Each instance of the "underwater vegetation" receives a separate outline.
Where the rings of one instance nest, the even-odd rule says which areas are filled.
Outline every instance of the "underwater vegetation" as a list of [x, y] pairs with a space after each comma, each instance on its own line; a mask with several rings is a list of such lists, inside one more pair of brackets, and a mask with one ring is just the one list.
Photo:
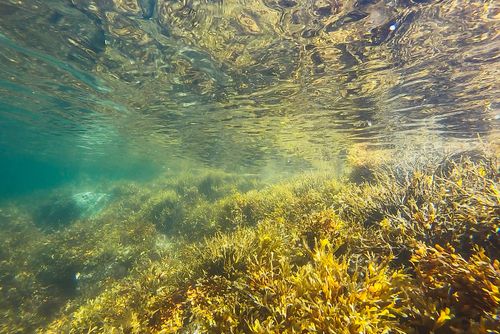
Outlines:
[[496, 333], [500, 327], [500, 208], [499, 167], [496, 158], [489, 153], [470, 151], [421, 163], [405, 164], [351, 158], [351, 174], [340, 177], [326, 173], [310, 173], [273, 184], [266, 184], [254, 176], [235, 175], [214, 171], [173, 177], [169, 175], [146, 184], [120, 183], [95, 192], [110, 194], [106, 206], [91, 217], [82, 216], [71, 223], [58, 225], [56, 229], [44, 229], [35, 221], [40, 208], [29, 211], [13, 204], [5, 206], [0, 212], [2, 224], [0, 259], [0, 333]]
[[[165, 233], [172, 226], [171, 232], [178, 230], [187, 215], [187, 207], [206, 206], [219, 197], [238, 191], [244, 191], [259, 186], [254, 177], [238, 177], [218, 172], [202, 173], [195, 177], [187, 175], [174, 179], [168, 177], [140, 187], [136, 184], [115, 183], [107, 190], [107, 196], [99, 189], [95, 192], [72, 193], [72, 189], [61, 189], [48, 196], [36, 195], [17, 204], [6, 204], [1, 208], [0, 217], [2, 248], [0, 254], [0, 333], [19, 333], [32, 332], [53, 316], [70, 301], [77, 302], [95, 295], [105, 287], [125, 277], [132, 271], [142, 267], [171, 246]], [[36, 207], [31, 203], [40, 203]]]

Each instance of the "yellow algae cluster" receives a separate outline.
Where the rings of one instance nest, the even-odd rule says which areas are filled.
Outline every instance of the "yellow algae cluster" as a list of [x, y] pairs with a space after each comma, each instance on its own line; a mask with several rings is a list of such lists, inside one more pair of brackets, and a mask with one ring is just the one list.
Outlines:
[[265, 185], [255, 177], [211, 172], [163, 178], [145, 185], [114, 184], [112, 202], [101, 214], [89, 220], [81, 220], [50, 233], [39, 229], [26, 213], [13, 206], [0, 212], [10, 233], [1, 235], [3, 247], [0, 256], [2, 266], [0, 311], [2, 333], [408, 333], [493, 333], [500, 328], [500, 265], [499, 261], [500, 197], [498, 163], [494, 157], [474, 151], [449, 156], [438, 163], [418, 164], [409, 169], [386, 165], [376, 167], [369, 182], [355, 182], [323, 173], [311, 173], [272, 185]]

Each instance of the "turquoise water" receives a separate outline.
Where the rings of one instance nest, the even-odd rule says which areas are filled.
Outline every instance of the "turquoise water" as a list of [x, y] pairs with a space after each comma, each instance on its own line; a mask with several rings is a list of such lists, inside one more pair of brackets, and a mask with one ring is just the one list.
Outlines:
[[[109, 280], [121, 280], [148, 261], [159, 261], [175, 236], [199, 239], [224, 231], [219, 207], [236, 196], [308, 173], [321, 173], [356, 184], [372, 180], [372, 168], [391, 165], [397, 175], [408, 166], [438, 163], [460, 151], [474, 163], [483, 162], [475, 152], [486, 149], [496, 158], [500, 150], [499, 7], [493, 0], [149, 0], [0, 0], [0, 234], [5, 225], [5, 252], [0, 251], [3, 305], [1, 301], [0, 333], [45, 332], [49, 324], [69, 314], [111, 286]], [[118, 235], [121, 224], [139, 232], [135, 223], [144, 219], [144, 238]], [[252, 226], [262, 221], [243, 211], [241, 221]], [[101, 227], [109, 236], [101, 246], [95, 234]], [[21, 304], [23, 310], [17, 318], [11, 312]], [[20, 295], [34, 295], [32, 304]], [[325, 209], [339, 204], [323, 203]], [[195, 326], [185, 332], [199, 333]]]
[[23, 195], [28, 195], [34, 191], [51, 189], [55, 187], [85, 179], [91, 182], [97, 182], [105, 180], [113, 180], [126, 179], [139, 181], [151, 179], [158, 175], [161, 171], [159, 167], [139, 161], [128, 161], [126, 165], [107, 164], [94, 162], [91, 164], [80, 164], [79, 161], [73, 162], [45, 160], [28, 155], [20, 154], [16, 154], [12, 152], [1, 152], [0, 158], [3, 162], [0, 168], [0, 172], [3, 177], [0, 198], [6, 200]]
[[476, 1], [466, 5], [458, 1], [332, 1], [277, 2], [259, 1], [206, 2], [134, 1], [116, 2], [76, 1], [1, 1], [1, 126], [0, 142], [4, 151], [23, 154], [53, 165], [56, 171], [61, 162], [78, 166], [83, 160], [95, 169], [104, 164], [100, 159], [115, 161], [123, 170], [133, 160], [164, 166], [167, 160], [180, 159], [236, 170], [265, 165], [271, 160], [279, 165], [310, 166], [312, 162], [343, 158], [342, 153], [355, 142], [385, 148], [413, 147], [416, 152], [427, 146], [445, 147], [476, 141], [479, 136], [487, 141], [497, 140], [498, 131], [498, 83], [497, 79], [498, 47], [495, 42], [498, 25], [495, 6], [489, 1]]

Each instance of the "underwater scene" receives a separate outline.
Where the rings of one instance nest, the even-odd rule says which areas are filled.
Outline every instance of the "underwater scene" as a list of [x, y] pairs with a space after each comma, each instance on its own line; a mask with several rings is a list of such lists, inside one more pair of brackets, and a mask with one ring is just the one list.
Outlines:
[[500, 2], [491, 0], [0, 0], [0, 334], [20, 333], [117, 334], [286, 333], [393, 334], [500, 333]]

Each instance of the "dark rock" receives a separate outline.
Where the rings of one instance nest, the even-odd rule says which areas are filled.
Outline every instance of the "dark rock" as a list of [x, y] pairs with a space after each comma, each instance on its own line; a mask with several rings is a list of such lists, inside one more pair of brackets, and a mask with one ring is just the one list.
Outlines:
[[151, 19], [154, 14], [156, 4], [156, 0], [140, 0], [139, 3], [141, 7], [143, 14], [143, 18], [146, 19]]
[[280, 0], [278, 3], [279, 6], [283, 8], [290, 8], [295, 6], [298, 4], [295, 1], [291, 0]]

